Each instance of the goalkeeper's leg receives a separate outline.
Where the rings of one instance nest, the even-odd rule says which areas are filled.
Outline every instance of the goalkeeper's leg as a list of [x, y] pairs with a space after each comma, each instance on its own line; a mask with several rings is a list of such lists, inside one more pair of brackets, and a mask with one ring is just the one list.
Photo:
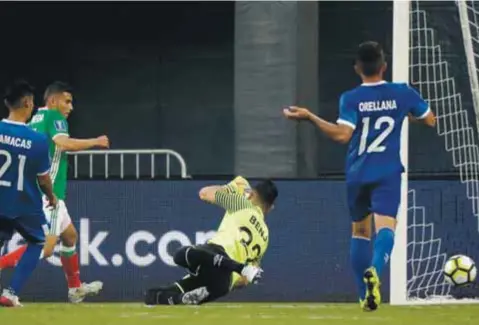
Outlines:
[[231, 272], [227, 272], [216, 268], [203, 268], [199, 271], [197, 276], [189, 275], [169, 286], [149, 289], [145, 296], [145, 304], [150, 305], [180, 305], [184, 304], [191, 305], [198, 305], [216, 300], [226, 295], [230, 292], [231, 284]]
[[145, 305], [175, 305], [182, 304], [182, 297], [184, 293], [177, 285], [174, 284], [169, 286], [163, 287], [152, 288], [147, 291], [145, 295]]
[[256, 266], [239, 263], [229, 258], [222, 247], [214, 244], [204, 244], [206, 245], [194, 246], [187, 246], [180, 249], [174, 256], [174, 261], [176, 264], [185, 268], [193, 275], [198, 274], [200, 267], [215, 268], [228, 272], [235, 272], [244, 276], [251, 282], [256, 283], [261, 277], [262, 273], [262, 269]]
[[147, 291], [145, 295], [145, 305], [172, 305], [195, 304], [199, 304], [203, 302], [209, 294], [206, 288], [206, 284], [202, 277], [187, 275], [182, 279], [168, 286], [162, 287], [152, 288]]

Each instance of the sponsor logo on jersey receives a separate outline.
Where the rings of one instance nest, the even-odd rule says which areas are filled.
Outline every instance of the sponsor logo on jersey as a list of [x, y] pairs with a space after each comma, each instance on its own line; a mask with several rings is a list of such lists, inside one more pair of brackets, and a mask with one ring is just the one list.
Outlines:
[[30, 123], [30, 125], [33, 124], [42, 122], [44, 119], [44, 115], [42, 114], [36, 114], [38, 115], [34, 115]]
[[67, 126], [65, 121], [61, 120], [56, 120], [58, 121], [54, 121], [55, 129], [60, 132], [66, 132], [67, 130]]
[[219, 254], [216, 254], [214, 257], [213, 262], [213, 266], [220, 267], [223, 259], [223, 256]]

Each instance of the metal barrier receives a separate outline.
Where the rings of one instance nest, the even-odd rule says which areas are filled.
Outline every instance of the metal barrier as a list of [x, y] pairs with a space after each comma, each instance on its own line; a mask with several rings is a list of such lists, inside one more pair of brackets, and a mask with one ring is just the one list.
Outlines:
[[123, 180], [125, 171], [124, 164], [124, 155], [136, 155], [136, 178], [140, 179], [140, 155], [150, 155], [151, 159], [151, 172], [150, 174], [151, 178], [155, 178], [155, 155], [166, 155], [166, 178], [170, 179], [170, 156], [175, 157], [179, 162], [181, 170], [181, 178], [188, 178], [186, 163], [183, 157], [175, 151], [168, 149], [129, 149], [125, 150], [119, 149], [121, 150], [88, 150], [68, 153], [69, 155], [74, 156], [74, 178], [78, 179], [78, 156], [89, 156], [89, 174], [90, 178], [93, 178], [93, 156], [104, 156], [105, 176], [106, 180], [109, 176], [109, 156], [115, 155], [120, 157], [120, 176]]

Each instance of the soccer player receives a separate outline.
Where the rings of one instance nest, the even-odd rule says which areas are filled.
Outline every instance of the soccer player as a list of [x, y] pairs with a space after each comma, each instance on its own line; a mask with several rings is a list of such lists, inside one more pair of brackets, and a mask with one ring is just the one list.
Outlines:
[[200, 199], [206, 202], [215, 204], [227, 210], [215, 236], [204, 245], [183, 247], [174, 256], [175, 263], [188, 271], [189, 275], [169, 286], [150, 289], [146, 294], [145, 301], [146, 305], [155, 305], [200, 304], [213, 301], [227, 294], [233, 289], [245, 286], [249, 283], [256, 283], [261, 276], [263, 270], [258, 266], [268, 246], [269, 236], [268, 228], [264, 220], [265, 216], [272, 208], [278, 192], [274, 183], [268, 180], [259, 183], [251, 191], [247, 181], [243, 177], [238, 177], [225, 186], [211, 186], [203, 188], [199, 193]]
[[[363, 81], [361, 85], [342, 94], [339, 103], [339, 118], [336, 123], [330, 123], [311, 113], [307, 108], [291, 107], [283, 110], [285, 117], [297, 120], [309, 120], [331, 139], [344, 144], [350, 142], [346, 162], [346, 177], [349, 212], [352, 219], [351, 260], [359, 292], [360, 303], [363, 309], [369, 311], [377, 309], [381, 301], [379, 288], [380, 284], [379, 277], [390, 256], [394, 242], [394, 235], [401, 194], [401, 175], [405, 171], [400, 159], [401, 128], [405, 118], [409, 117], [414, 120], [419, 120], [432, 128], [435, 124], [435, 117], [428, 105], [415, 90], [404, 83], [395, 83], [383, 81], [383, 75], [386, 69], [385, 55], [380, 45], [374, 41], [360, 44], [354, 69]], [[372, 220], [374, 220], [376, 235], [372, 257], [370, 247]]]
[[50, 165], [48, 153], [48, 146], [46, 137], [30, 129], [25, 123], [31, 116], [33, 108], [33, 89], [29, 84], [23, 81], [19, 81], [7, 88], [4, 99], [5, 104], [9, 110], [9, 117], [0, 121], [0, 247], [13, 236], [15, 230], [19, 232], [27, 242], [24, 253], [15, 270], [9, 286], [3, 290], [0, 300], [0, 305], [6, 307], [16, 307], [21, 306], [18, 295], [25, 283], [36, 267], [43, 247], [45, 255], [51, 255], [57, 240], [56, 236], [44, 236], [48, 231], [48, 227], [42, 207], [42, 199], [41, 190], [46, 195], [49, 207], [55, 207], [57, 199], [54, 194], [51, 180], [49, 175]]
[[[53, 210], [45, 209], [45, 213], [50, 225], [50, 233], [61, 237], [60, 257], [69, 288], [68, 293], [69, 300], [73, 303], [79, 303], [88, 295], [94, 295], [99, 293], [103, 286], [102, 282], [83, 283], [80, 281], [79, 260], [76, 252], [77, 232], [72, 222], [64, 201], [66, 196], [67, 182], [67, 170], [68, 166], [67, 151], [77, 151], [89, 149], [94, 147], [109, 148], [109, 139], [105, 136], [89, 139], [79, 139], [71, 138], [69, 134], [67, 119], [73, 108], [72, 90], [68, 85], [62, 82], [55, 82], [47, 87], [44, 95], [45, 107], [39, 109], [30, 122], [31, 128], [47, 136], [52, 167], [50, 173], [54, 186], [54, 192], [59, 199], [57, 207]], [[14, 267], [27, 247], [22, 247], [0, 259], [0, 268]]]

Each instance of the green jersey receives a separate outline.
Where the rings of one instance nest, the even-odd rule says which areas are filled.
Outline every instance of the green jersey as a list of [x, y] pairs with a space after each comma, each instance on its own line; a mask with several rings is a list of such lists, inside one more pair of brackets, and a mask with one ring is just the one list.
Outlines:
[[36, 114], [32, 118], [30, 125], [35, 131], [45, 134], [47, 136], [49, 144], [49, 152], [51, 163], [50, 176], [53, 182], [54, 192], [58, 199], [64, 200], [66, 195], [67, 178], [68, 162], [67, 153], [61, 150], [54, 142], [54, 138], [60, 135], [64, 135], [69, 136], [68, 128], [68, 124], [64, 116], [58, 111], [54, 109], [40, 108]]

